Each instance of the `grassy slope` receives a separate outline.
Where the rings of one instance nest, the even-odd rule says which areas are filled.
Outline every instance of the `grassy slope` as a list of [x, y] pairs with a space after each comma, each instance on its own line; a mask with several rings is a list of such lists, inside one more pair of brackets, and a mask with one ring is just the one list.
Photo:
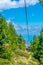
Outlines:
[[32, 53], [30, 52], [26, 52], [25, 50], [25, 52], [21, 50], [17, 49], [19, 50], [15, 50], [15, 53], [14, 51], [13, 56], [11, 60], [9, 61], [10, 60], [0, 58], [0, 65], [39, 65], [38, 61], [32, 57]]

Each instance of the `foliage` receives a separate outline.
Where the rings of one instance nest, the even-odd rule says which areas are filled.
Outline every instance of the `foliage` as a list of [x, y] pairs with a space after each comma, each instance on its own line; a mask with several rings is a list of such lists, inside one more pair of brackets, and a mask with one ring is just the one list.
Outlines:
[[0, 65], [10, 65], [10, 61], [9, 60], [0, 58]]
[[30, 47], [32, 52], [33, 52], [34, 57], [39, 60], [40, 63], [43, 64], [43, 27], [40, 33], [40, 36], [37, 37], [35, 36], [33, 41]]
[[[26, 50], [25, 41], [22, 37], [21, 35], [18, 35], [15, 29], [13, 24], [11, 22], [8, 24], [4, 18], [3, 16], [1, 17], [0, 18], [0, 65], [34, 65], [38, 65], [38, 62], [36, 60], [31, 58], [32, 54], [32, 53], [29, 53], [24, 50]], [[34, 57], [38, 59], [42, 65], [43, 63], [43, 28], [41, 32], [40, 31], [40, 36], [38, 37], [34, 36], [34, 39], [31, 45], [31, 49], [34, 55]], [[15, 61], [14, 58], [17, 57], [18, 57], [18, 60]], [[24, 61], [25, 61], [25, 62], [24, 63]], [[27, 63], [28, 61], [28, 64]]]
[[39, 0], [40, 4], [43, 5], [43, 0]]
[[[11, 22], [8, 24], [2, 15], [0, 18], [0, 57], [1, 57], [5, 59], [11, 59], [12, 55], [12, 52], [16, 49], [20, 49], [25, 50], [26, 49], [25, 46], [25, 40], [21, 37], [23, 36], [18, 35], [15, 29], [13, 24]], [[20, 45], [20, 46], [19, 47], [19, 45]]]

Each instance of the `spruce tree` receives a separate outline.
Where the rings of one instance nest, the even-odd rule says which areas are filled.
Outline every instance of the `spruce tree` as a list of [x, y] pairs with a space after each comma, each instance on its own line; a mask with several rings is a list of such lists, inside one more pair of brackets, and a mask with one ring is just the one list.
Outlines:
[[2, 46], [5, 42], [6, 37], [5, 32], [5, 23], [6, 23], [3, 17], [0, 17], [0, 51], [2, 51]]
[[33, 52], [33, 56], [37, 59], [38, 59], [41, 64], [43, 65], [43, 27], [42, 29], [39, 36], [37, 38], [35, 35], [33, 42], [32, 42], [30, 47], [32, 52]]

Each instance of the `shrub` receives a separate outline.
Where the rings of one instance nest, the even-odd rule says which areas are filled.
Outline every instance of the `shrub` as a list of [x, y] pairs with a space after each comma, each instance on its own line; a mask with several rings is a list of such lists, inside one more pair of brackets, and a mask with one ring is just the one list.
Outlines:
[[11, 60], [12, 56], [12, 52], [10, 48], [5, 48], [7, 49], [3, 48], [1, 55], [2, 58]]

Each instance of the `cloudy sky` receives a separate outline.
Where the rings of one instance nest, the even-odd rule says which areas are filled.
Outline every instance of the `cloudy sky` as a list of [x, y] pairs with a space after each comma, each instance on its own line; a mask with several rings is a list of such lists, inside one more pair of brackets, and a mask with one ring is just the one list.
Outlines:
[[28, 22], [29, 36], [29, 41], [28, 38], [28, 34], [26, 25], [26, 21], [25, 10], [25, 5], [24, 0], [0, 0], [0, 14], [2, 14], [5, 18], [8, 23], [11, 21], [13, 23], [16, 30], [18, 34], [21, 34], [26, 41], [26, 43], [28, 43], [32, 40], [34, 35], [37, 35], [38, 36], [40, 31], [43, 26], [43, 6], [41, 5], [40, 4], [38, 0], [26, 0], [26, 2], [27, 6], [26, 4], [27, 10]]

